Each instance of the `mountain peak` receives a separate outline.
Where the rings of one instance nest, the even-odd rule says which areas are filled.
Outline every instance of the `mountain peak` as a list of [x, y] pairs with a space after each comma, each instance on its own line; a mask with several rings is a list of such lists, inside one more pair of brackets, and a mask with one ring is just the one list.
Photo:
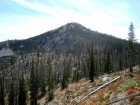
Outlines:
[[60, 33], [63, 33], [69, 30], [70, 29], [76, 28], [77, 27], [82, 29], [85, 28], [85, 27], [80, 24], [75, 22], [70, 22], [72, 23], [67, 23], [67, 24], [61, 27], [60, 28]]
[[68, 23], [65, 25], [61, 27], [60, 28], [59, 34], [60, 32], [61, 34], [66, 32], [68, 30], [76, 27], [77, 23], [73, 22], [72, 23]]
[[74, 22], [70, 22], [72, 23], [68, 23], [65, 25], [72, 26], [83, 26], [81, 24]]
[[75, 25], [81, 25], [79, 23], [75, 22], [70, 22], [72, 23], [68, 23], [66, 24]]

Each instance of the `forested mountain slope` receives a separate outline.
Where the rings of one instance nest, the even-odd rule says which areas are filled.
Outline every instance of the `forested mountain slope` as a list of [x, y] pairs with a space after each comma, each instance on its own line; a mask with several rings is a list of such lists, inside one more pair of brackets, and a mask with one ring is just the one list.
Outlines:
[[110, 35], [100, 33], [96, 31], [93, 31], [77, 23], [69, 23], [59, 28], [52, 30], [31, 38], [23, 40], [11, 40], [3, 42], [0, 43], [0, 50], [1, 50], [5, 48], [9, 48], [16, 53], [20, 54], [23, 53], [29, 53], [38, 50], [48, 49], [48, 48], [54, 51], [58, 51], [56, 50], [62, 51], [67, 50], [70, 52], [76, 51], [75, 50], [75, 49], [79, 52], [83, 51], [89, 47], [89, 43], [93, 42], [94, 46], [96, 46], [102, 50], [108, 47], [109, 47], [113, 50], [117, 50], [118, 52], [122, 52], [126, 43], [126, 40], [121, 40], [123, 39], [116, 38]]
[[[58, 87], [62, 90], [67, 88], [69, 83], [77, 82], [81, 79], [84, 78], [94, 84], [94, 79], [99, 77], [102, 75], [110, 74], [114, 72], [119, 72], [129, 67], [130, 65], [134, 66], [140, 64], [140, 57], [139, 55], [140, 51], [140, 47], [139, 43], [129, 43], [132, 45], [133, 49], [130, 54], [130, 47], [128, 50], [128, 41], [94, 31], [91, 30], [77, 23], [69, 23], [59, 28], [28, 39], [22, 40], [11, 40], [0, 43], [0, 101], [0, 105], [4, 105], [3, 103], [14, 105], [18, 104], [23, 105], [27, 104], [36, 105], [38, 100], [45, 96], [46, 98], [45, 102], [47, 103], [52, 100], [55, 96], [54, 92]], [[131, 54], [133, 51], [133, 59]], [[129, 62], [133, 60], [133, 62]]]

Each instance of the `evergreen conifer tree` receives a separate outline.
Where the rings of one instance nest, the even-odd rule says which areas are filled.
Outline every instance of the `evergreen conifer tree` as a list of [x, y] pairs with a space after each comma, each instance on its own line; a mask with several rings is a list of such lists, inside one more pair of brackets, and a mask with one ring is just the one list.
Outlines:
[[108, 75], [111, 71], [111, 67], [110, 54], [109, 50], [108, 50], [105, 63], [105, 73], [108, 73]]
[[49, 101], [51, 101], [54, 97], [54, 89], [53, 82], [54, 84], [53, 78], [53, 74], [50, 75], [49, 90]]
[[34, 61], [32, 60], [31, 68], [30, 77], [30, 105], [37, 105], [37, 91], [36, 86], [37, 88], [36, 83], [36, 77], [34, 65]]
[[19, 96], [18, 101], [19, 105], [26, 105], [26, 92], [24, 87], [25, 85], [24, 76], [23, 78], [23, 73], [22, 71], [22, 75], [19, 81]]
[[11, 79], [12, 77], [10, 85], [10, 89], [8, 97], [8, 104], [10, 105], [14, 105], [15, 103], [15, 95], [14, 88], [14, 84], [13, 80], [14, 82], [13, 77], [13, 73], [12, 72], [13, 72], [12, 68], [14, 64], [12, 57], [10, 61], [11, 64]]
[[49, 84], [48, 89], [48, 93], [49, 91], [48, 96], [49, 94], [49, 99], [47, 100], [51, 101], [54, 97], [54, 85], [53, 87], [54, 83], [54, 79], [52, 69], [52, 65], [49, 57], [48, 59], [48, 86]]
[[11, 83], [10, 90], [8, 97], [8, 105], [14, 105], [15, 103], [15, 96], [14, 89], [14, 85], [15, 84]]
[[42, 59], [41, 61], [41, 68], [40, 66], [41, 72], [41, 79], [40, 77], [41, 81], [40, 79], [41, 85], [41, 91], [42, 93], [40, 94], [44, 95], [46, 92], [46, 75], [45, 77], [46, 69], [45, 65], [46, 67], [45, 62], [44, 60], [44, 63]]
[[94, 83], [94, 74], [95, 76], [94, 72], [95, 74], [95, 69], [94, 65], [95, 67], [94, 63], [94, 59], [93, 50], [93, 46], [91, 46], [90, 59], [90, 66], [89, 77], [92, 83], [93, 81]]
[[129, 63], [130, 72], [133, 72], [133, 67], [135, 62], [135, 58], [136, 54], [135, 56], [136, 52], [135, 43], [136, 41], [135, 36], [133, 23], [131, 22], [129, 29], [128, 36], [128, 44], [127, 51]]
[[63, 74], [62, 85], [61, 89], [63, 90], [64, 89], [68, 86], [67, 79], [67, 73], [65, 65], [65, 59], [64, 61], [64, 69]]
[[66, 88], [67, 86], [68, 88], [68, 81], [69, 83], [68, 79], [70, 74], [69, 66], [67, 65], [66, 67], [66, 62], [64, 60], [64, 69], [62, 83], [62, 90]]
[[121, 54], [119, 54], [118, 59], [119, 66], [119, 70], [122, 70], [122, 58]]
[[4, 82], [1, 77], [0, 75], [0, 105], [4, 105], [4, 101], [5, 103], [4, 98], [4, 91], [3, 87], [4, 83], [2, 82]]

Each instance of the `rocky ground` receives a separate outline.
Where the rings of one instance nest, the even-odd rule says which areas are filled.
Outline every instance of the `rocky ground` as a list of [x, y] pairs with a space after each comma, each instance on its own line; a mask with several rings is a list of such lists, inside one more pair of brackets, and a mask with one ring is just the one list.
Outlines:
[[[55, 97], [50, 103], [46, 102], [47, 98], [47, 96], [44, 97], [37, 102], [41, 104], [39, 105], [74, 105], [78, 104], [76, 102], [80, 101], [81, 102], [77, 105], [140, 105], [140, 69], [137, 65], [137, 67], [134, 67], [134, 72], [130, 77], [130, 72], [127, 70], [124, 71], [111, 73], [110, 75], [103, 75], [96, 78], [94, 83], [90, 83], [90, 81], [85, 79], [81, 79], [79, 82], [73, 83], [68, 85], [68, 88], [67, 88], [62, 91], [60, 87], [56, 89], [54, 93]], [[97, 89], [100, 87], [118, 77], [119, 76], [121, 77], [115, 81], [110, 83], [104, 87], [100, 89]], [[94, 91], [94, 90], [98, 90], [97, 91], [90, 95], [90, 93]], [[87, 97], [83, 100], [81, 100], [85, 97]]]

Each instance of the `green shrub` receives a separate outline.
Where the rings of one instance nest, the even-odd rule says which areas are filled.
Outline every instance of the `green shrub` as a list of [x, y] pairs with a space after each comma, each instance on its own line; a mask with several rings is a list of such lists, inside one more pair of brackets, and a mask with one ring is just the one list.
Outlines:
[[134, 82], [130, 84], [129, 84], [125, 87], [125, 91], [131, 88], [134, 88], [136, 84]]
[[136, 100], [135, 100], [129, 105], [139, 105], [139, 102]]

